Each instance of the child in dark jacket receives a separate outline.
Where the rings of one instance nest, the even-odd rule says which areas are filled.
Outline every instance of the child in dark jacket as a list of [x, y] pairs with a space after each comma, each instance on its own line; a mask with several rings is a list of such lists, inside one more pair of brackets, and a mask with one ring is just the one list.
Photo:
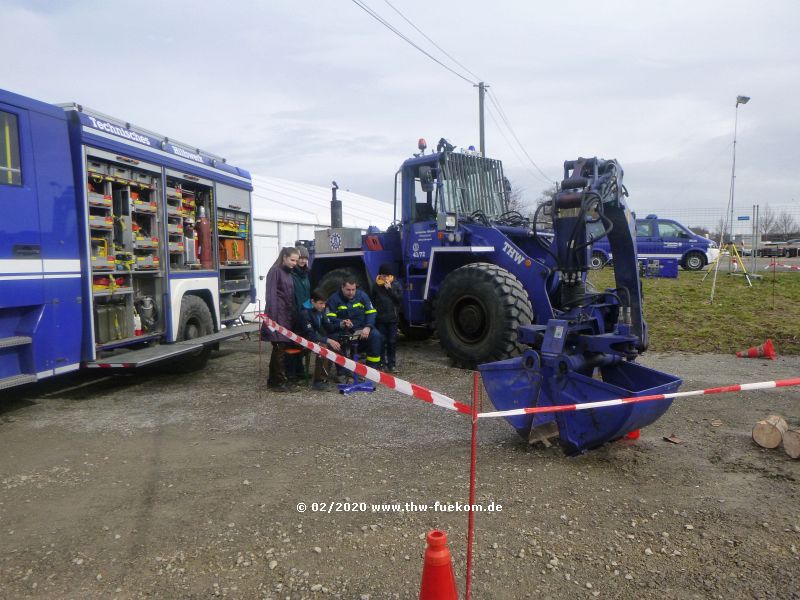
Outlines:
[[397, 332], [399, 317], [399, 309], [402, 296], [402, 289], [399, 283], [395, 281], [391, 264], [385, 263], [380, 265], [373, 296], [373, 303], [377, 311], [376, 320], [376, 326], [383, 338], [384, 342], [381, 354], [381, 363], [385, 366], [385, 370], [390, 373], [396, 371], [396, 354]]
[[[336, 325], [326, 314], [326, 305], [327, 299], [321, 290], [314, 290], [298, 315], [297, 328], [298, 334], [307, 339], [320, 345], [325, 346], [337, 352], [341, 350], [339, 342], [327, 336], [336, 330]], [[316, 390], [323, 391], [328, 389], [327, 378], [330, 372], [331, 362], [317, 355], [315, 359], [315, 364], [312, 387]]]

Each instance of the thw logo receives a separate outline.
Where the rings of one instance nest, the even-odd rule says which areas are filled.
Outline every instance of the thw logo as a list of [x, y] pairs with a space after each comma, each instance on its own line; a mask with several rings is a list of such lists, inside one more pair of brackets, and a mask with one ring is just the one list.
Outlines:
[[518, 265], [522, 263], [525, 257], [507, 242], [504, 242], [503, 251]]

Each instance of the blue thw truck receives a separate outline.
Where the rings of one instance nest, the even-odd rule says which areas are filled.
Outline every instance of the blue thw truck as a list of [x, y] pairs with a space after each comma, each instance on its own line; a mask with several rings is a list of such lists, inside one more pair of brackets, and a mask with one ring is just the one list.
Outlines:
[[256, 299], [252, 261], [251, 180], [248, 171], [229, 165], [224, 159], [75, 104], [55, 106], [0, 89], [0, 345], [0, 390], [83, 368], [140, 366], [170, 359], [178, 371], [202, 367], [216, 343], [249, 330], [251, 326], [236, 326], [245, 309]]

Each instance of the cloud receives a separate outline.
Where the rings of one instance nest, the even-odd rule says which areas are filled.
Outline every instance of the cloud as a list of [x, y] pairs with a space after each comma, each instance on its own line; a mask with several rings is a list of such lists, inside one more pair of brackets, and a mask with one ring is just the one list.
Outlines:
[[[391, 200], [396, 167], [415, 150], [418, 137], [426, 137], [432, 146], [442, 136], [462, 146], [478, 143], [477, 91], [403, 42], [350, 2], [285, 3], [233, 0], [221, 6], [179, 1], [5, 2], [0, 27], [0, 51], [16, 60], [2, 82], [8, 89], [49, 101], [73, 100], [215, 153], [254, 172], [326, 186], [332, 177], [355, 192]], [[413, 0], [396, 5], [437, 43], [488, 82], [528, 153], [552, 179], [560, 178], [562, 161], [586, 154], [619, 158], [638, 211], [661, 207], [725, 207], [728, 196], [735, 96], [749, 94], [754, 100], [740, 110], [736, 196], [751, 204], [767, 196], [774, 202], [793, 198], [792, 168], [799, 162], [800, 117], [794, 104], [800, 90], [800, 52], [793, 26], [800, 16], [800, 4], [784, 0], [769, 3], [664, 1], [656, 4], [613, 0], [599, 4], [573, 0], [553, 4], [500, 1], [488, 6], [476, 0], [434, 4]], [[533, 199], [548, 185], [517, 148], [518, 159], [490, 116], [486, 118], [488, 154], [503, 159], [508, 176]], [[366, 1], [430, 52], [439, 55], [433, 44], [417, 35], [382, 2]]]

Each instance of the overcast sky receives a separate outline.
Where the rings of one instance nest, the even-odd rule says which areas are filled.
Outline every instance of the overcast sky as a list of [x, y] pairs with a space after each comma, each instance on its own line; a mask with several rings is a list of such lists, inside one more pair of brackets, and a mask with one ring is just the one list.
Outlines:
[[[0, 0], [0, 53], [6, 57], [0, 87], [51, 102], [74, 101], [223, 156], [254, 173], [326, 186], [335, 178], [342, 188], [388, 201], [393, 197], [393, 173], [424, 136], [432, 148], [443, 135], [458, 146], [478, 145], [477, 90], [402, 41], [350, 0], [187, 2], [166, 0], [106, 1]], [[623, 164], [632, 207], [640, 213], [669, 209], [725, 208], [728, 202], [736, 95], [752, 96], [751, 103], [739, 108], [735, 205], [749, 208], [752, 204], [797, 205], [800, 146], [800, 3], [795, 0], [754, 2], [714, 1], [448, 1], [391, 0], [393, 5], [440, 46], [487, 83], [529, 156], [550, 179], [560, 179], [562, 161], [588, 155], [616, 158]], [[516, 146], [490, 101], [486, 121], [487, 154], [503, 160], [508, 177], [532, 202], [548, 184]], [[383, 0], [362, 0], [426, 50], [451, 64]], [[455, 65], [470, 81], [474, 77]]]

